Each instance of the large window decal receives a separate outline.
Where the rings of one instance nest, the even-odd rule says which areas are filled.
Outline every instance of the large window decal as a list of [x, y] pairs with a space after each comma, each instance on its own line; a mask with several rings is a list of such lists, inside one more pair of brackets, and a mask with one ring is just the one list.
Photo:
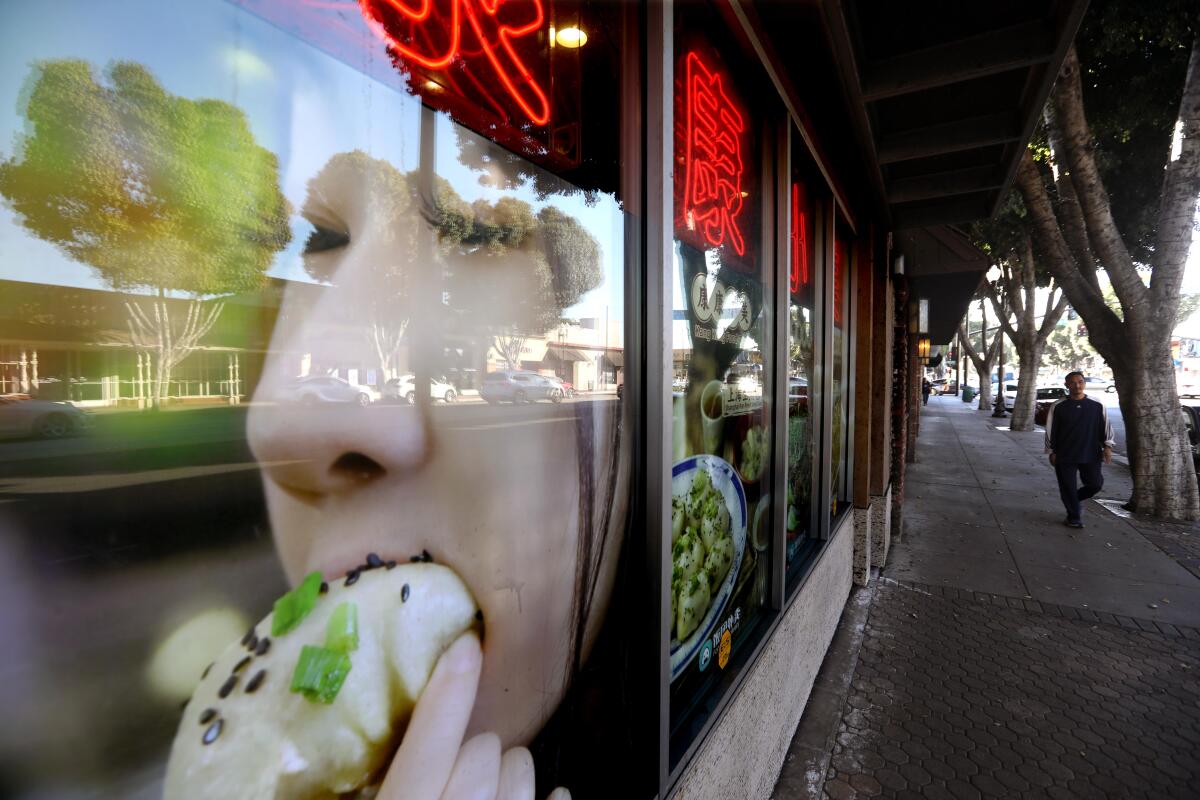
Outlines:
[[745, 130], [744, 116], [726, 92], [722, 75], [706, 66], [698, 53], [693, 50], [686, 57], [686, 126], [684, 219], [687, 230], [699, 232], [706, 246], [720, 247], [728, 243], [740, 257], [746, 254], [745, 240], [737, 221], [743, 205], [742, 179], [743, 175], [742, 140]]

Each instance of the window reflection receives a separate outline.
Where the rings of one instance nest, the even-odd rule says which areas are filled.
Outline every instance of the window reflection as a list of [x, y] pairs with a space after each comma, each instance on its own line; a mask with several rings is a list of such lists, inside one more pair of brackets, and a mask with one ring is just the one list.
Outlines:
[[[816, 208], [810, 196], [809, 182], [804, 171], [797, 167], [793, 171], [790, 193], [790, 242], [788, 332], [789, 373], [788, 394], [787, 508], [786, 512], [787, 556], [789, 567], [802, 565], [805, 546], [817, 536], [812, 520], [813, 456], [818, 406], [813, 398], [817, 397], [814, 367], [816, 349], [814, 321], [815, 301], [814, 269], [821, 269], [816, 257]], [[803, 155], [800, 147], [793, 145], [793, 160], [799, 162]]]
[[[156, 796], [179, 709], [207, 664], [306, 570], [343, 573], [373, 551], [400, 560], [425, 550], [465, 578], [488, 624], [484, 668], [472, 728], [533, 749], [542, 796], [562, 782], [577, 796], [629, 796], [642, 773], [615, 774], [597, 764], [631, 763], [624, 693], [631, 597], [616, 562], [624, 545], [630, 442], [622, 440], [626, 243], [617, 166], [624, 9], [600, 4], [530, 2], [543, 24], [507, 57], [542, 74], [549, 119], [520, 120], [524, 89], [481, 107], [480, 72], [456, 72], [458, 100], [439, 105], [415, 77], [452, 88], [441, 67], [412, 67], [402, 48], [377, 36], [395, 25], [354, 3], [156, 4], [13, 9], [0, 63], [0, 623], [11, 645], [0, 659], [9, 724], [0, 736], [4, 796]], [[589, 31], [586, 48], [548, 50], [547, 25], [563, 20]], [[61, 24], [61, 14], [95, 35], [79, 40]], [[478, 33], [466, 60], [494, 39]]]

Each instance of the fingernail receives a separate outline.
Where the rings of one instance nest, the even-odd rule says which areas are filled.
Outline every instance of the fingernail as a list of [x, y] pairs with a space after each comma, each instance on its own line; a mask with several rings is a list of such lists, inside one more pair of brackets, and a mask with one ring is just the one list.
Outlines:
[[475, 635], [469, 633], [462, 636], [448, 649], [445, 655], [446, 665], [449, 671], [455, 674], [463, 674], [473, 671], [478, 667], [481, 656], [481, 652], [478, 639]]
[[557, 787], [548, 798], [548, 800], [571, 800], [571, 794], [565, 787]]

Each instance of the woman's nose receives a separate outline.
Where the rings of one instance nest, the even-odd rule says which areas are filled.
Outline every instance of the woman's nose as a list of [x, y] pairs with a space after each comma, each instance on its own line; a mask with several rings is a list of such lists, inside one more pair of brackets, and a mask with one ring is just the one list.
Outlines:
[[287, 403], [268, 405], [264, 403], [251, 408], [248, 423], [248, 437], [254, 454], [270, 480], [292, 494], [313, 499], [349, 492], [386, 478], [410, 474], [422, 468], [430, 451], [430, 432], [427, 418], [428, 410], [406, 404], [364, 408], [353, 404], [306, 405]]
[[431, 450], [430, 404], [384, 403], [374, 388], [364, 386], [370, 370], [382, 384], [379, 355], [374, 346], [386, 328], [407, 329], [403, 341], [409, 353], [420, 343], [409, 322], [395, 307], [381, 306], [368, 267], [357, 271], [355, 259], [347, 259], [335, 285], [291, 286], [281, 312], [268, 361], [248, 418], [248, 440], [269, 479], [295, 495], [316, 497], [346, 492], [378, 481], [421, 469]]

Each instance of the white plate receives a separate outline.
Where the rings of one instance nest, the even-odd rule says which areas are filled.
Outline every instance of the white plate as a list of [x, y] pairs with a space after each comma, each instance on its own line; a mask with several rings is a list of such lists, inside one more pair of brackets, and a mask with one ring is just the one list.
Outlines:
[[721, 618], [730, 597], [741, 565], [747, 538], [747, 505], [743, 486], [733, 467], [723, 459], [712, 455], [700, 455], [687, 458], [675, 464], [672, 469], [672, 496], [686, 496], [698, 469], [708, 472], [713, 486], [721, 493], [730, 514], [734, 552], [733, 559], [725, 579], [715, 593], [705, 616], [694, 632], [683, 643], [673, 638], [670, 643], [671, 681], [685, 669]]

